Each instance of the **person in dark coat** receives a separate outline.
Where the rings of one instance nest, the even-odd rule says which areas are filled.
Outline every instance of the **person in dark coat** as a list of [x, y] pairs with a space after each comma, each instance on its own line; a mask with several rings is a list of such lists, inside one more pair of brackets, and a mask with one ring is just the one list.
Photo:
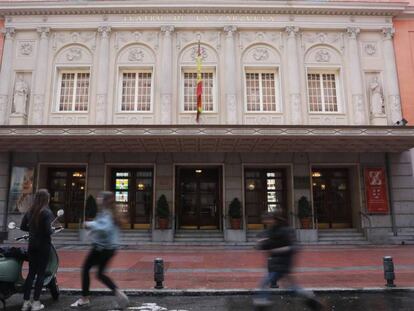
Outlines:
[[[36, 311], [44, 309], [44, 305], [39, 300], [45, 277], [45, 274], [51, 249], [51, 236], [53, 232], [52, 223], [55, 217], [49, 207], [50, 193], [45, 189], [41, 189], [35, 194], [33, 203], [28, 212], [23, 217], [21, 224], [20, 229], [29, 233], [28, 258], [29, 256], [29, 272], [24, 285], [24, 302], [21, 310], [24, 311], [29, 310]], [[31, 303], [30, 298], [32, 286], [35, 278], [36, 278], [34, 289], [33, 303]]]
[[295, 255], [297, 252], [297, 248], [295, 245], [295, 235], [294, 231], [288, 224], [286, 220], [280, 212], [270, 212], [263, 215], [263, 222], [268, 228], [261, 234], [262, 238], [257, 241], [256, 249], [268, 251], [267, 269], [269, 271], [260, 284], [260, 292], [254, 299], [254, 305], [259, 306], [268, 306], [273, 303], [269, 298], [270, 294], [267, 289], [271, 286], [278, 283], [276, 282], [284, 277], [288, 277], [291, 284], [291, 289], [297, 294], [305, 298], [308, 306], [313, 310], [322, 310], [323, 304], [316, 299], [312, 291], [306, 291], [293, 282], [293, 279], [289, 277], [292, 269]]

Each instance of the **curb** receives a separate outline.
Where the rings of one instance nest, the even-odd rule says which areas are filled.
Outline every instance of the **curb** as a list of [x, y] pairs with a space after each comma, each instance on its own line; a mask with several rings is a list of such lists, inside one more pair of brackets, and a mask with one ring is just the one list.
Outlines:
[[[252, 295], [257, 293], [258, 289], [186, 289], [182, 290], [176, 289], [164, 289], [160, 290], [144, 289], [125, 289], [124, 292], [129, 296], [225, 296], [248, 295]], [[306, 288], [306, 290], [313, 291], [316, 293], [372, 293], [395, 292], [414, 292], [414, 287], [396, 287], [392, 288], [378, 287], [370, 287], [366, 288]], [[91, 290], [91, 294], [96, 296], [105, 295], [112, 295], [111, 291], [107, 289], [97, 289]], [[69, 295], [78, 295], [82, 292], [80, 289], [64, 288], [59, 292]], [[292, 294], [294, 291], [287, 289], [269, 289], [268, 291], [274, 294]]]

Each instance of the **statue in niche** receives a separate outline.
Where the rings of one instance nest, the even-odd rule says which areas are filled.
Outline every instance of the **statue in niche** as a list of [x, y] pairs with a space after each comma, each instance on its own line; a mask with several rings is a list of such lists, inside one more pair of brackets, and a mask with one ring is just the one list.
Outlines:
[[17, 79], [15, 83], [13, 102], [13, 110], [14, 114], [22, 115], [26, 115], [26, 111], [28, 95], [29, 90], [28, 85], [24, 80], [23, 75], [22, 76], [21, 74], [17, 76]]
[[375, 76], [371, 81], [369, 85], [370, 93], [370, 97], [371, 111], [372, 115], [376, 116], [377, 115], [384, 115], [384, 103], [382, 89], [381, 85], [379, 81], [378, 76]]

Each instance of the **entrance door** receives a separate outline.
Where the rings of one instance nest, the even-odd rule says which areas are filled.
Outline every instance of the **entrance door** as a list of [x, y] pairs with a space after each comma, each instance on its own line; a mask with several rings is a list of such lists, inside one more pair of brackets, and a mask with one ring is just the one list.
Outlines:
[[245, 168], [245, 203], [248, 228], [251, 229], [258, 229], [263, 228], [261, 217], [263, 213], [279, 210], [287, 217], [286, 196], [285, 175], [285, 171], [281, 169], [251, 168]]
[[64, 224], [66, 228], [78, 228], [81, 221], [83, 221], [83, 212], [85, 201], [85, 184], [86, 172], [85, 168], [49, 168], [48, 173], [48, 185], [51, 196], [50, 202], [50, 206], [55, 216], [59, 209], [64, 209], [65, 212], [64, 217]]
[[124, 169], [112, 169], [112, 189], [115, 194], [118, 211], [122, 213], [127, 221], [127, 224], [123, 227], [133, 229], [150, 229], [153, 201], [153, 172], [152, 168], [128, 168]]
[[177, 168], [177, 188], [178, 218], [178, 224], [181, 229], [220, 229], [219, 225], [221, 206], [221, 186], [220, 182], [221, 168]]
[[349, 173], [347, 168], [314, 168], [312, 172], [313, 196], [314, 206], [319, 228], [347, 228], [352, 227], [352, 214], [350, 201], [349, 182]]

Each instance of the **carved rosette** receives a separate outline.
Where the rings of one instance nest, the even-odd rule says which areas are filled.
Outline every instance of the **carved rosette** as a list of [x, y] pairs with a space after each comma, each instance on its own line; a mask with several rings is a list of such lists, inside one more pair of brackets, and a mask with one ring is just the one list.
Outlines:
[[385, 40], [392, 40], [394, 36], [395, 32], [395, 29], [392, 27], [386, 27], [382, 29], [382, 30], [384, 37]]
[[346, 30], [346, 32], [348, 35], [350, 39], [357, 39], [358, 36], [360, 32], [360, 28], [356, 27], [348, 27]]
[[257, 61], [265, 61], [269, 59], [269, 54], [270, 56], [269, 50], [266, 48], [258, 47], [260, 48], [255, 48], [253, 54], [253, 58]]
[[74, 47], [69, 49], [66, 54], [66, 58], [67, 60], [72, 62], [79, 61], [82, 57], [82, 50], [79, 48]]
[[329, 62], [331, 58], [331, 56], [328, 50], [324, 49], [321, 49], [317, 51], [315, 55], [315, 61], [320, 62]]
[[34, 48], [34, 42], [30, 41], [22, 41], [18, 44], [19, 46], [18, 48], [19, 56], [25, 57], [28, 57], [32, 55]]

